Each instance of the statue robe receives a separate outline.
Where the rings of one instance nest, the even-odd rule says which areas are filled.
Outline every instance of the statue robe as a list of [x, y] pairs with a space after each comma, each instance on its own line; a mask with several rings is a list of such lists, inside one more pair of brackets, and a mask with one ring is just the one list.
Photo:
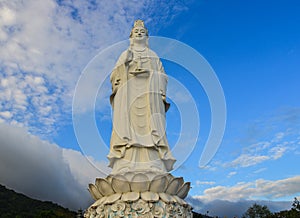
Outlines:
[[[119, 173], [123, 171], [143, 171], [150, 169], [153, 171], [161, 171], [165, 172], [171, 170], [175, 161], [171, 154], [165, 133], [165, 114], [169, 106], [165, 99], [166, 94], [167, 76], [157, 55], [151, 50], [147, 48], [144, 52], [134, 52], [127, 50], [122, 53], [111, 75], [112, 90], [113, 90], [110, 100], [113, 108], [113, 128], [110, 145], [110, 152], [108, 156], [110, 162], [109, 166], [113, 168], [113, 173]], [[137, 68], [143, 69], [144, 73], [134, 74]]]

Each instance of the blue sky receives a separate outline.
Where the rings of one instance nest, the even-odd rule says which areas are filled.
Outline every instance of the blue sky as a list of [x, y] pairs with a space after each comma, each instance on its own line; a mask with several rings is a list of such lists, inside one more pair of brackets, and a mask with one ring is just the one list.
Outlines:
[[[106, 48], [128, 38], [130, 30], [135, 19], [144, 19], [151, 36], [161, 36], [178, 40], [196, 50], [208, 61], [218, 78], [226, 100], [227, 116], [225, 133], [217, 153], [205, 168], [200, 168], [198, 163], [210, 130], [211, 121], [210, 104], [204, 88], [196, 80], [192, 73], [175, 63], [163, 59], [164, 67], [169, 76], [184, 86], [191, 94], [191, 99], [179, 92], [169, 92], [169, 100], [173, 105], [167, 115], [168, 126], [166, 131], [172, 147], [179, 136], [188, 134], [180, 131], [180, 104], [190, 104], [183, 99], [193, 100], [196, 104], [200, 119], [200, 131], [194, 151], [182, 165], [172, 173], [192, 182], [193, 187], [190, 193], [190, 200], [198, 211], [203, 213], [209, 210], [211, 215], [228, 215], [239, 214], [255, 201], [266, 203], [272, 210], [280, 210], [289, 207], [294, 197], [300, 197], [300, 172], [298, 168], [300, 151], [300, 73], [300, 28], [300, 3], [296, 1], [134, 1], [127, 2], [117, 1], [60, 1], [46, 0], [42, 2], [31, 0], [25, 2], [6, 0], [0, 2], [0, 122], [1, 152], [0, 183], [36, 198], [51, 200], [73, 208], [87, 206], [90, 201], [86, 188], [88, 183], [104, 175], [97, 170], [106, 166], [108, 160], [102, 159], [106, 154], [101, 147], [88, 157], [92, 165], [83, 154], [85, 145], [79, 144], [74, 134], [72, 118], [72, 103], [76, 85], [89, 62]], [[108, 79], [104, 81], [98, 92], [95, 107], [95, 121], [99, 131], [105, 142], [109, 141], [111, 122], [111, 111], [108, 99], [110, 92], [110, 85]], [[189, 118], [181, 122], [189, 122], [196, 118], [194, 113]], [[86, 84], [86, 91], [92, 90], [94, 84]], [[92, 146], [96, 141], [91, 137], [89, 142]], [[99, 80], [104, 74], [99, 70]], [[80, 202], [76, 196], [84, 196]], [[88, 96], [82, 96], [83, 103]], [[211, 205], [221, 205], [217, 209]], [[84, 133], [89, 134], [87, 130], [83, 128]], [[49, 187], [56, 191], [49, 192]], [[171, 82], [169, 90], [173, 87]]]

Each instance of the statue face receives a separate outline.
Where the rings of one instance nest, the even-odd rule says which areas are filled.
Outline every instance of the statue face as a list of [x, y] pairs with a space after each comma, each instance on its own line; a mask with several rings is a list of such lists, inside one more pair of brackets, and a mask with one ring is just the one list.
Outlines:
[[145, 40], [147, 37], [147, 32], [145, 28], [143, 27], [135, 27], [132, 29], [131, 36], [131, 37], [135, 39], [136, 40]]

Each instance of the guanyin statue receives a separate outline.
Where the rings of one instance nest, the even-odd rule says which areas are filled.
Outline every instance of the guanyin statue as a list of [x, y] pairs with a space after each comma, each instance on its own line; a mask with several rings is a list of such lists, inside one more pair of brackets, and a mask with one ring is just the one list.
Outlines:
[[110, 161], [110, 165], [113, 169], [112, 174], [131, 171], [144, 171], [146, 170], [167, 172], [171, 170], [175, 161], [171, 154], [165, 132], [165, 114], [170, 105], [166, 102], [166, 96], [167, 76], [165, 73], [161, 62], [157, 55], [148, 46], [148, 32], [142, 20], [136, 20], [130, 35], [130, 47], [121, 54], [111, 75], [112, 90], [112, 94], [110, 98], [113, 109], [113, 128], [110, 145], [110, 152], [108, 156]]
[[136, 217], [151, 218], [159, 217], [164, 218], [175, 217], [192, 218], [192, 209], [184, 200], [190, 189], [190, 182], [184, 182], [183, 177], [175, 177], [168, 172], [172, 170], [175, 160], [171, 153], [165, 133], [165, 114], [170, 105], [166, 101], [167, 76], [158, 57], [148, 46], [148, 33], [142, 20], [136, 20], [130, 35], [130, 47], [121, 54], [111, 74], [112, 92], [110, 99], [113, 110], [113, 127], [110, 144], [110, 152], [108, 157], [112, 171], [106, 178], [96, 178], [95, 184], [89, 184], [89, 190], [95, 201], [86, 211], [84, 215], [87, 218], [112, 218], [117, 217], [132, 218]]

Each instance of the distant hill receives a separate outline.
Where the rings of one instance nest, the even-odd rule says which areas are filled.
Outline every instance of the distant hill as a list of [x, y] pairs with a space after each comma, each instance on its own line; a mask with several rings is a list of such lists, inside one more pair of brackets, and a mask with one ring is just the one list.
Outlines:
[[0, 217], [3, 218], [72, 218], [76, 217], [76, 213], [60, 206], [51, 202], [45, 201], [45, 202], [33, 199], [30, 198], [22, 194], [16, 193], [15, 191], [7, 189], [5, 186], [0, 185]]

